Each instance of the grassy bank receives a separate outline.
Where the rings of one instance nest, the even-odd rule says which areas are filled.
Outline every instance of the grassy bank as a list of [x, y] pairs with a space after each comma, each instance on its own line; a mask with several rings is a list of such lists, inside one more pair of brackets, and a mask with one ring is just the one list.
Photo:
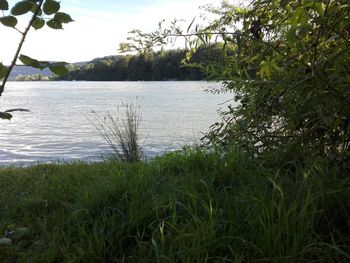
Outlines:
[[4, 168], [0, 170], [0, 235], [7, 236], [14, 244], [0, 246], [0, 262], [258, 262], [350, 262], [350, 243], [349, 217], [350, 200], [349, 181], [344, 168], [327, 166], [322, 160], [303, 163], [294, 162], [282, 163], [274, 159], [255, 161], [235, 152], [225, 158], [199, 151], [185, 151], [167, 155], [149, 163], [133, 164], [110, 162], [92, 164], [40, 165], [28, 168]]

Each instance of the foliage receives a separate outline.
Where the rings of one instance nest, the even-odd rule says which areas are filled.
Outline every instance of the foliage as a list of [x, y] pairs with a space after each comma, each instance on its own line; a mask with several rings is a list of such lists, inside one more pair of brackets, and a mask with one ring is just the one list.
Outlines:
[[[0, 86], [0, 97], [2, 94], [11, 72], [13, 68], [16, 64], [18, 59], [25, 65], [41, 69], [48, 68], [56, 74], [60, 75], [68, 73], [68, 69], [66, 67], [66, 63], [62, 62], [55, 62], [39, 61], [22, 54], [19, 55], [27, 35], [32, 26], [36, 31], [42, 28], [46, 25], [53, 29], [62, 29], [62, 23], [69, 23], [73, 21], [69, 14], [58, 12], [60, 9], [60, 2], [53, 0], [21, 0], [16, 2], [11, 9], [7, 0], [0, 0], [0, 10], [2, 11], [2, 15], [0, 18], [0, 22], [3, 26], [12, 28], [18, 32], [21, 36], [21, 40], [10, 65], [6, 66], [0, 63], [0, 80], [2, 80], [2, 84]], [[21, 31], [17, 26], [19, 17], [26, 14], [30, 14], [30, 18], [25, 28]], [[0, 118], [12, 119], [12, 115], [7, 112], [0, 112]]]
[[227, 60], [227, 71], [223, 73], [232, 80], [226, 83], [226, 87], [235, 91], [237, 99], [241, 100], [241, 105], [223, 114], [226, 125], [215, 127], [210, 135], [225, 141], [240, 140], [251, 148], [255, 147], [257, 152], [293, 144], [295, 148], [314, 154], [325, 154], [331, 157], [346, 157], [350, 147], [350, 95], [349, 91], [350, 39], [349, 31], [350, 25], [350, 3], [342, 1], [255, 1], [249, 8], [241, 9], [225, 5], [223, 11], [218, 11], [221, 16], [214, 24], [214, 28], [232, 29], [233, 24], [242, 23], [242, 28], [236, 30], [234, 35], [225, 34], [224, 39], [227, 44], [227, 49], [233, 51]]
[[[147, 163], [134, 164], [111, 162], [89, 164], [83, 163], [40, 165], [24, 168], [1, 168], [0, 173], [0, 236], [8, 239], [6, 244], [0, 242], [0, 262], [221, 262], [346, 262], [350, 260], [349, 226], [350, 197], [348, 172], [341, 167], [329, 166], [327, 160], [314, 158], [304, 163], [294, 161], [283, 165], [274, 158], [257, 161], [240, 151], [234, 151], [224, 157], [219, 153], [207, 153], [202, 150], [188, 150], [172, 153]], [[11, 232], [20, 229], [25, 236], [16, 240]]]
[[[149, 43], [166, 43], [168, 37], [183, 35], [187, 38], [190, 48], [186, 55], [187, 62], [193, 60], [201, 45], [209, 45], [216, 41], [222, 41], [222, 60], [206, 61], [194, 65], [208, 73], [211, 79], [225, 79], [225, 89], [234, 90], [240, 105], [223, 113], [223, 119], [207, 136], [215, 147], [209, 152], [199, 149], [174, 152], [146, 163], [127, 163], [109, 162], [90, 164], [40, 165], [24, 168], [4, 168], [0, 170], [0, 234], [0, 261], [11, 262], [256, 262], [348, 262], [350, 258], [350, 218], [349, 163], [346, 158], [349, 148], [349, 13], [349, 1], [294, 1], [258, 0], [247, 6], [237, 7], [224, 2], [221, 8], [209, 10], [220, 17], [205, 28], [195, 27], [195, 31], [182, 32], [174, 23], [169, 30], [159, 30], [153, 34], [141, 34], [141, 42], [123, 46], [130, 48], [149, 47]], [[148, 49], [140, 58], [140, 64], [147, 61]], [[24, 235], [19, 239], [13, 238], [16, 231]]]
[[317, 155], [326, 155], [332, 158], [348, 158], [350, 145], [350, 93], [349, 89], [350, 41], [350, 2], [341, 0], [304, 1], [288, 0], [281, 1], [273, 0], [256, 0], [245, 6], [238, 6], [224, 0], [220, 8], [211, 7], [207, 9], [218, 17], [205, 27], [190, 25], [186, 32], [173, 25], [166, 29], [161, 28], [150, 34], [134, 35], [127, 44], [122, 44], [122, 48], [137, 50], [140, 46], [139, 41], [146, 37], [151, 38], [150, 43], [160, 38], [163, 44], [174, 38], [184, 36], [189, 46], [188, 60], [198, 47], [220, 41], [224, 43], [222, 52], [225, 58], [223, 63], [212, 62], [205, 70], [213, 79], [224, 80], [225, 90], [234, 90], [235, 99], [241, 102], [237, 107], [231, 107], [222, 113], [222, 121], [213, 126], [211, 132], [205, 137], [212, 143], [231, 147], [232, 144], [239, 145], [242, 149], [258, 155], [265, 152], [273, 151], [278, 148], [290, 147], [294, 150]]

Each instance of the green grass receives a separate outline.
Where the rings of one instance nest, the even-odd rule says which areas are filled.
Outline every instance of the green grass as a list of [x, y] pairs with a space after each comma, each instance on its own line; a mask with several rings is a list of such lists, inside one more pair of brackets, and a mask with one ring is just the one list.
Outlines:
[[0, 262], [345, 262], [350, 261], [350, 215], [350, 201], [349, 181], [346, 169], [315, 160], [301, 164], [296, 162], [277, 163], [273, 160], [250, 160], [243, 154], [235, 152], [226, 157], [197, 150], [187, 150], [180, 152], [172, 153], [147, 163], [130, 164], [114, 162], [107, 162], [91, 164], [78, 163], [59, 165], [38, 165], [27, 168], [0, 168], [0, 238], [7, 231], [21, 227], [30, 230], [20, 238], [10, 237], [14, 244], [0, 247]]

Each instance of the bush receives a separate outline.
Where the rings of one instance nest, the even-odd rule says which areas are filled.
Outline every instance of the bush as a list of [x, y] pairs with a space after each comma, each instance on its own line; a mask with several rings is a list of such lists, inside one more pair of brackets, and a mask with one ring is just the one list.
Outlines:
[[349, 157], [350, 141], [350, 80], [349, 76], [350, 54], [350, 21], [349, 17], [350, 5], [348, 1], [332, 0], [328, 1], [254, 1], [247, 7], [238, 7], [224, 3], [221, 9], [211, 10], [221, 17], [214, 22], [206, 30], [220, 30], [226, 47], [222, 50], [227, 54], [224, 68], [220, 72], [216, 66], [210, 71], [216, 74], [216, 78], [228, 80], [224, 83], [226, 90], [234, 90], [235, 97], [240, 104], [223, 112], [223, 121], [214, 126], [207, 138], [213, 143], [230, 144], [238, 144], [247, 150], [256, 154], [289, 147], [300, 152], [315, 155], [327, 156], [333, 159], [344, 159]]

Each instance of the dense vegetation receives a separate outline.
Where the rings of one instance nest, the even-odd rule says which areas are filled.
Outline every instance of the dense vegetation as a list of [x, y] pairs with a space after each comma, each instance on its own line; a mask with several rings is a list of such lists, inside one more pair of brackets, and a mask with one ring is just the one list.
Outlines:
[[[97, 59], [86, 65], [81, 66], [77, 66], [68, 74], [56, 78], [59, 80], [76, 80], [99, 81], [132, 81], [143, 80], [148, 81], [152, 80], [156, 81], [165, 80], [202, 80], [207, 78], [205, 72], [196, 67], [191, 67], [184, 65], [183, 61], [186, 56], [187, 50], [164, 50], [157, 52], [149, 51], [149, 52], [136, 55], [130, 55], [109, 57], [102, 59]], [[197, 53], [193, 56], [193, 61], [200, 63], [209, 63], [223, 59], [221, 49], [219, 45], [200, 48]]]
[[236, 100], [242, 102], [236, 107], [230, 107], [223, 113], [223, 120], [215, 125], [207, 137], [211, 143], [229, 148], [234, 145], [257, 156], [280, 148], [291, 149], [296, 153], [304, 153], [322, 155], [337, 159], [349, 159], [350, 137], [350, 80], [349, 76], [350, 54], [350, 2], [341, 0], [299, 1], [256, 0], [245, 6], [235, 6], [224, 0], [220, 8], [210, 7], [208, 11], [218, 17], [206, 27], [192, 24], [185, 32], [175, 23], [162, 27], [151, 33], [143, 33], [137, 30], [133, 31], [128, 43], [121, 43], [121, 49], [128, 51], [133, 50], [147, 52], [152, 45], [162, 45], [179, 37], [184, 37], [190, 48], [187, 58], [194, 56], [204, 46], [211, 46], [213, 42], [223, 41], [222, 60], [204, 65], [200, 62], [188, 59], [194, 65], [201, 67], [212, 79], [227, 80], [224, 84], [225, 89], [216, 92], [232, 90]]
[[[206, 137], [207, 144], [200, 149], [172, 153], [146, 163], [133, 163], [107, 162], [96, 164], [39, 165], [27, 168], [5, 168], [0, 171], [0, 232], [5, 233], [0, 240], [0, 260], [10, 262], [257, 262], [350, 262], [350, 191], [349, 187], [350, 159], [350, 77], [350, 2], [342, 0], [303, 1], [291, 0], [257, 0], [246, 6], [234, 6], [225, 0], [220, 8], [208, 8], [218, 18], [205, 27], [192, 25], [184, 32], [174, 23], [168, 28], [161, 28], [148, 34], [135, 30], [129, 42], [121, 45], [122, 49], [142, 52], [137, 56], [118, 57], [110, 63], [129, 60], [144, 71], [127, 72], [127, 76], [140, 73], [154, 79], [152, 57], [161, 58], [163, 53], [151, 53], [151, 47], [165, 44], [174, 37], [185, 37], [190, 47], [189, 51], [182, 54], [186, 64], [204, 72], [205, 77], [216, 80], [225, 79], [224, 88], [213, 92], [233, 91], [239, 104], [222, 112], [222, 121], [213, 125], [211, 131]], [[203, 50], [213, 48], [220, 55], [207, 60], [195, 60]], [[223, 45], [212, 45], [219, 40]]]
[[[231, 52], [227, 57], [223, 70], [216, 70], [218, 77], [225, 76], [231, 80], [226, 83], [226, 88], [234, 91], [237, 100], [243, 102], [238, 107], [226, 110], [224, 121], [215, 127], [210, 136], [213, 141], [223, 143], [237, 143], [253, 154], [259, 154], [283, 148], [287, 151], [290, 146], [296, 155], [301, 152], [310, 155], [327, 156], [331, 159], [349, 160], [350, 140], [350, 68], [350, 5], [349, 1], [257, 1], [248, 9], [235, 8], [225, 4], [222, 9], [214, 10], [220, 17], [212, 27], [224, 29], [235, 34], [223, 33], [227, 50]], [[236, 23], [242, 23], [243, 29], [236, 29]]]
[[216, 153], [209, 154], [200, 150], [173, 153], [148, 163], [133, 164], [110, 162], [91, 164], [40, 165], [28, 168], [9, 168], [0, 170], [0, 233], [12, 237], [13, 245], [0, 247], [0, 262], [260, 262], [346, 262], [350, 260], [349, 240], [349, 228], [350, 194], [346, 170], [342, 167], [328, 169], [324, 159], [314, 159], [304, 163], [290, 162], [283, 167], [272, 158], [258, 161], [240, 152], [232, 152], [223, 157]]

